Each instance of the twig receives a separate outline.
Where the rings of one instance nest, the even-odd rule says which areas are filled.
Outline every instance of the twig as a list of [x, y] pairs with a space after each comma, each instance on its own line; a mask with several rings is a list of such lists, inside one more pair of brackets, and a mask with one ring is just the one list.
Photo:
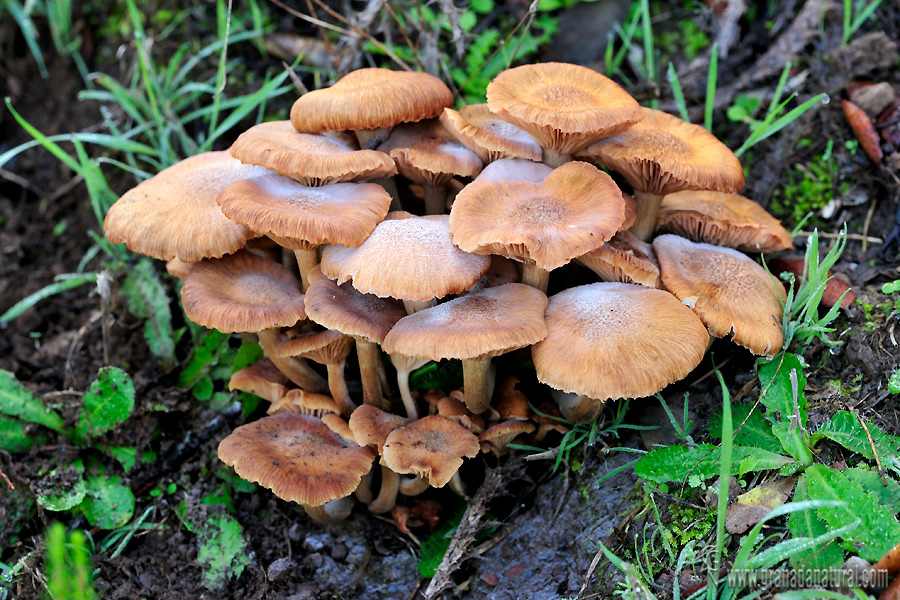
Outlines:
[[882, 465], [873, 439], [868, 427], [857, 411], [852, 407], [848, 407], [850, 410], [858, 420], [865, 432], [871, 447], [881, 480], [884, 486], [887, 486]]
[[877, 196], [873, 198], [870, 207], [868, 211], [864, 222], [862, 248], [861, 248], [863, 255], [867, 250], [868, 238], [868, 234], [871, 221], [875, 209], [877, 204]]
[[6, 482], [12, 492], [15, 490], [15, 487], [8, 477], [2, 469], [0, 469], [0, 477]]
[[356, 576], [350, 588], [351, 590], [355, 590], [362, 580], [363, 576], [364, 576], [373, 553], [373, 549], [372, 546], [368, 546], [365, 553]]

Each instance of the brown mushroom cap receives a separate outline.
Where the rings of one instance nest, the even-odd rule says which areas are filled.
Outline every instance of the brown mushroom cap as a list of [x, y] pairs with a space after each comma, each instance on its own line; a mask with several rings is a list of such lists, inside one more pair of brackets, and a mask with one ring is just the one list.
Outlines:
[[366, 241], [356, 249], [348, 249], [342, 246], [330, 245], [323, 249], [321, 268], [323, 273], [341, 283], [351, 280], [358, 291], [382, 297], [390, 297], [407, 300], [426, 301], [467, 290], [491, 266], [488, 257], [465, 253], [453, 245], [450, 236], [449, 217], [445, 215], [418, 217], [396, 218], [397, 213], [389, 213], [389, 218], [378, 225]]
[[400, 174], [413, 182], [429, 186], [443, 186], [454, 176], [469, 178], [475, 177], [483, 168], [482, 160], [473, 152], [457, 141], [436, 120], [422, 123], [399, 125], [393, 129], [387, 141], [379, 147], [379, 151], [386, 153], [395, 161]]
[[783, 346], [783, 303], [786, 296], [782, 284], [749, 257], [735, 250], [690, 241], [681, 237], [667, 234], [657, 237], [652, 244], [659, 262], [664, 286], [696, 313], [714, 336], [723, 337], [733, 333], [733, 341], [758, 355], [774, 356]]
[[376, 453], [370, 448], [349, 443], [333, 432], [317, 418], [287, 412], [264, 418], [236, 429], [219, 444], [218, 456], [226, 465], [233, 466], [239, 476], [269, 489], [280, 498], [306, 505], [319, 506], [329, 501], [347, 496], [355, 490], [364, 476], [370, 471]]
[[491, 112], [487, 104], [476, 104], [462, 107], [459, 112], [446, 107], [440, 118], [441, 122], [463, 145], [476, 154], [485, 164], [504, 158], [520, 158], [540, 162], [542, 153], [541, 148], [537, 141], [525, 131], [508, 122]]
[[540, 183], [501, 180], [487, 181], [476, 180], [459, 193], [451, 211], [450, 224], [453, 242], [463, 250], [480, 254], [497, 254], [525, 262], [549, 271], [566, 264], [576, 257], [595, 249], [613, 236], [625, 220], [625, 205], [622, 194], [609, 176], [587, 163], [575, 162], [558, 167]]
[[230, 149], [231, 155], [243, 163], [261, 166], [293, 179], [306, 186], [316, 186], [362, 179], [377, 178], [396, 174], [396, 167], [390, 157], [383, 153], [373, 150], [356, 150], [330, 136], [299, 133], [289, 121], [275, 121], [260, 124], [252, 127], [239, 136]]
[[483, 418], [468, 410], [463, 400], [455, 397], [446, 397], [440, 399], [437, 404], [438, 415], [455, 421], [476, 435], [480, 434], [484, 429], [485, 423]]
[[403, 474], [413, 474], [428, 478], [430, 485], [439, 488], [447, 484], [462, 464], [464, 456], [471, 458], [477, 455], [480, 449], [477, 437], [461, 425], [449, 419], [435, 415], [424, 417], [402, 428], [392, 431], [388, 436], [383, 448], [384, 461], [391, 470]]
[[245, 251], [241, 251], [219, 259], [209, 259], [199, 262], [191, 269], [181, 290], [183, 304], [186, 316], [194, 322], [205, 327], [223, 332], [259, 332], [270, 328], [291, 326], [305, 318], [304, 300], [299, 282], [291, 272], [278, 264]]
[[640, 106], [626, 91], [613, 81], [590, 69], [576, 65], [560, 63], [544, 63], [517, 67], [501, 72], [487, 87], [487, 102], [492, 112], [532, 135], [544, 149], [551, 149], [561, 154], [572, 154], [599, 139], [622, 132], [641, 119]]
[[266, 413], [271, 415], [283, 412], [295, 412], [306, 415], [321, 417], [326, 414], [340, 414], [340, 408], [330, 396], [309, 392], [299, 389], [292, 389], [277, 401], [273, 401]]
[[653, 252], [651, 245], [638, 239], [628, 231], [620, 231], [604, 245], [597, 249], [578, 258], [577, 261], [590, 269], [605, 281], [616, 281], [626, 283], [634, 283], [653, 288], [662, 289], [662, 284], [658, 262]]
[[684, 191], [664, 196], [658, 217], [657, 227], [664, 227], [673, 233], [694, 241], [735, 248], [745, 252], [770, 252], [793, 248], [793, 241], [789, 232], [771, 215], [757, 203], [743, 196], [710, 191]]
[[367, 68], [351, 72], [329, 88], [313, 91], [301, 96], [294, 104], [291, 110], [291, 122], [298, 132], [319, 133], [331, 130], [358, 130], [390, 127], [402, 122], [413, 122], [439, 116], [445, 107], [452, 105], [453, 101], [452, 93], [440, 79], [426, 73], [393, 71], [385, 69]]
[[352, 348], [353, 338], [338, 331], [326, 330], [290, 335], [280, 342], [275, 352], [275, 356], [282, 357], [305, 357], [321, 364], [330, 364], [343, 361]]
[[502, 455], [507, 451], [507, 447], [518, 435], [535, 432], [536, 427], [533, 423], [522, 420], [510, 420], [497, 423], [489, 427], [479, 434], [479, 440], [483, 445], [483, 450], [486, 443], [488, 450], [498, 456]]
[[677, 117], [658, 110], [642, 108], [644, 118], [628, 130], [596, 142], [579, 154], [623, 175], [636, 191], [657, 195], [664, 195], [683, 190], [714, 190], [724, 192], [736, 192], [744, 186], [744, 177], [741, 165], [733, 152], [703, 127], [686, 122]]
[[233, 222], [224, 215], [216, 202], [217, 194], [236, 181], [265, 174], [264, 168], [241, 164], [224, 151], [203, 153], [183, 160], [169, 167], [125, 193], [109, 210], [104, 221], [104, 230], [107, 237], [113, 243], [125, 242], [129, 250], [166, 261], [176, 258], [186, 262], [197, 262], [204, 258], [217, 258], [237, 251], [250, 239], [257, 235], [251, 229]]
[[252, 365], [242, 368], [232, 374], [229, 380], [229, 391], [237, 390], [253, 394], [273, 403], [279, 400], [287, 394], [288, 390], [286, 386], [288, 380], [268, 358], [263, 358]]
[[696, 316], [668, 292], [629, 284], [617, 283], [597, 283], [568, 289], [551, 297], [545, 316], [548, 329], [547, 338], [532, 347], [532, 356], [539, 380], [555, 388], [603, 401], [610, 399], [643, 397], [656, 393], [669, 384], [686, 376], [703, 358], [709, 338], [706, 329]]
[[349, 425], [357, 444], [363, 446], [367, 445], [377, 450], [379, 454], [383, 454], [383, 447], [388, 436], [394, 430], [405, 426], [409, 423], [409, 419], [383, 411], [373, 406], [363, 405], [354, 410], [350, 417]]
[[226, 216], [258, 233], [289, 240], [297, 240], [312, 245], [335, 243], [347, 246], [359, 246], [388, 213], [391, 197], [380, 185], [369, 183], [338, 183], [322, 187], [307, 187], [289, 178], [277, 175], [266, 175], [257, 178], [238, 181], [227, 188], [218, 196], [218, 202]]

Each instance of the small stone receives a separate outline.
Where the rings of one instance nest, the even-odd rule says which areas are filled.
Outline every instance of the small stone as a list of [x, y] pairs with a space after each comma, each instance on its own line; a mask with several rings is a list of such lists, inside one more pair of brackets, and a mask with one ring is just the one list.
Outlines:
[[318, 535], [310, 535], [306, 537], [303, 543], [303, 548], [308, 552], [319, 552], [325, 549], [326, 547], [331, 545], [331, 536], [324, 534]]
[[499, 578], [495, 574], [491, 573], [483, 573], [481, 576], [481, 580], [488, 585], [492, 586], [496, 586], [499, 582]]
[[900, 171], [900, 152], [895, 152], [888, 156], [885, 160], [887, 167], [893, 171]]
[[302, 562], [302, 567], [317, 570], [321, 568], [324, 562], [324, 556], [320, 553], [314, 553], [305, 557]]
[[287, 596], [286, 600], [315, 600], [320, 591], [320, 589], [314, 583], [304, 583], [299, 586], [293, 595]]
[[139, 576], [139, 580], [142, 586], [146, 589], [151, 589], [153, 582], [153, 577], [148, 573], [144, 573]]
[[276, 582], [284, 578], [294, 568], [294, 564], [292, 560], [286, 557], [275, 560], [268, 566], [267, 576], [269, 581]]
[[288, 534], [289, 539], [294, 542], [299, 542], [302, 537], [302, 532], [300, 527], [298, 523], [293, 523], [289, 529]]
[[338, 542], [333, 545], [331, 552], [331, 557], [335, 560], [343, 560], [348, 554], [348, 548], [342, 543]]
[[865, 112], [873, 121], [893, 102], [896, 97], [896, 93], [891, 84], [884, 82], [874, 84], [861, 87], [850, 93], [850, 100]]

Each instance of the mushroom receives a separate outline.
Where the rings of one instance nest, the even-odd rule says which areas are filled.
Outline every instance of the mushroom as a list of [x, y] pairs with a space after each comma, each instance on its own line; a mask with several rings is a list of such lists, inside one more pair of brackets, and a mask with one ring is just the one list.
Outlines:
[[640, 240], [627, 230], [618, 232], [603, 246], [578, 258], [577, 261], [596, 273], [603, 281], [616, 281], [626, 283], [634, 283], [657, 289], [662, 288], [659, 266], [650, 244]]
[[[357, 443], [362, 446], [369, 446], [376, 450], [379, 455], [383, 455], [383, 448], [386, 440], [391, 432], [408, 424], [409, 420], [393, 414], [385, 412], [373, 406], [364, 405], [355, 410], [350, 418], [349, 426]], [[368, 503], [368, 509], [374, 513], [380, 514], [391, 510], [395, 503], [400, 483], [400, 475], [384, 465], [382, 459], [381, 478], [381, 486], [378, 496]]]
[[504, 158], [518, 158], [541, 162], [542, 149], [535, 139], [525, 131], [508, 122], [491, 112], [487, 104], [475, 104], [461, 108], [458, 112], [450, 108], [445, 108], [440, 118], [441, 123], [468, 149], [478, 155], [485, 164]]
[[277, 357], [296, 357], [305, 358], [326, 366], [329, 390], [342, 415], [349, 416], [356, 407], [349, 395], [344, 374], [346, 359], [352, 349], [354, 342], [353, 338], [337, 331], [327, 330], [323, 331], [314, 331], [292, 335], [290, 331], [288, 337], [280, 342], [274, 353]]
[[477, 455], [480, 449], [477, 437], [458, 423], [440, 416], [433, 415], [424, 417], [402, 428], [396, 429], [388, 435], [383, 448], [383, 457], [386, 465], [396, 472], [413, 474], [426, 478], [432, 487], [440, 488], [449, 483], [462, 464], [464, 456], [471, 458]]
[[288, 389], [285, 384], [289, 381], [279, 369], [267, 358], [263, 358], [255, 363], [234, 372], [229, 379], [229, 391], [237, 390], [253, 394], [274, 404], [288, 393]]

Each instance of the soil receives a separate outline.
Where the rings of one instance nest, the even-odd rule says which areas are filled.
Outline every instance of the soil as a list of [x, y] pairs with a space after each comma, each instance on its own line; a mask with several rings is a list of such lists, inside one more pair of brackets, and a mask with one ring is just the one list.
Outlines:
[[[105, 339], [101, 327], [102, 301], [88, 285], [46, 299], [0, 329], [0, 369], [11, 371], [22, 384], [74, 422], [84, 392], [104, 365], [104, 344], [112, 364], [125, 368], [133, 379], [139, 401], [133, 417], [103, 437], [101, 444], [151, 449], [158, 458], [127, 473], [116, 463], [107, 467], [136, 493], [136, 516], [148, 512], [152, 528], [141, 530], [115, 559], [109, 550], [94, 554], [95, 586], [104, 598], [221, 598], [405, 600], [423, 592], [428, 582], [417, 574], [418, 542], [429, 534], [426, 527], [402, 535], [392, 521], [357, 510], [342, 524], [330, 527], [313, 522], [298, 506], [278, 499], [262, 488], [233, 493], [232, 506], [204, 502], [233, 476], [216, 459], [217, 442], [246, 419], [239, 411], [221, 411], [174, 386], [179, 369], [163, 371], [147, 349], [138, 319], [128, 314], [121, 300], [113, 303], [111, 325]], [[861, 238], [887, 239], [894, 228], [900, 190], [897, 152], [900, 139], [896, 116], [880, 128], [885, 159], [877, 168], [861, 150], [851, 155], [843, 143], [855, 139], [839, 104], [861, 82], [894, 82], [899, 81], [900, 5], [885, 1], [855, 38], [874, 31], [876, 36], [840, 49], [841, 14], [837, 3], [825, 3], [821, 27], [792, 26], [793, 17], [816, 1], [778, 0], [773, 24], [750, 12], [732, 23], [738, 35], [719, 65], [721, 95], [730, 99], [741, 93], [771, 94], [784, 62], [793, 59], [792, 83], [803, 98], [825, 91], [831, 99], [781, 133], [755, 147], [743, 160], [748, 176], [744, 194], [766, 205], [786, 187], [789, 170], [823, 152], [831, 139], [837, 168], [835, 203], [811, 223], [829, 237], [846, 224], [852, 236], [835, 270], [855, 291], [860, 302], [841, 311], [835, 335], [845, 343], [835, 352], [815, 343], [806, 354], [811, 427], [850, 406], [888, 432], [900, 435], [900, 411], [885, 382], [900, 363], [896, 307], [881, 285], [900, 278], [899, 249]], [[577, 452], [578, 469], [565, 464], [554, 474], [551, 460], [525, 462], [520, 455], [470, 461], [465, 470], [472, 494], [488, 469], [500, 470], [502, 486], [492, 492], [487, 505], [497, 527], [452, 577], [446, 597], [540, 600], [611, 592], [617, 571], [592, 564], [600, 541], [615, 549], [628, 548], [644, 521], [632, 514], [638, 489], [632, 469], [597, 481], [631, 459], [617, 448], [643, 448], [651, 441], [634, 433], [602, 440]], [[0, 169], [0, 312], [52, 282], [56, 275], [74, 272], [93, 240], [86, 233], [99, 230], [83, 184], [46, 151], [28, 150]], [[82, 517], [43, 511], [34, 502], [53, 467], [94, 452], [70, 445], [67, 437], [43, 432], [46, 438], [26, 452], [0, 455], [0, 512], [0, 563], [24, 565], [9, 587], [13, 598], [45, 597], [42, 568], [43, 532], [52, 521], [69, 518], [70, 526], [88, 528]], [[0, 90], [29, 122], [48, 135], [99, 128], [97, 104], [74, 101], [84, 84], [73, 65], [45, 50], [50, 76], [43, 79], [12, 19], [0, 20]], [[206, 587], [196, 538], [175, 510], [183, 503], [195, 524], [230, 512], [243, 527], [248, 563], [240, 576], [213, 590]], [[663, 393], [674, 409], [689, 390], [695, 437], [702, 438], [706, 418], [721, 402], [709, 358], [684, 381]], [[568, 30], [542, 56], [592, 65], [604, 57], [599, 33], [583, 28]], [[753, 356], [722, 339], [711, 349], [733, 395], [753, 377]], [[704, 59], [675, 56], [689, 105], [701, 108], [706, 76]], [[121, 65], [87, 18], [85, 57], [91, 69], [118, 72]], [[707, 32], [730, 23], [708, 11], [666, 5], [665, 20], [653, 26], [677, 31], [677, 19], [694, 18]], [[581, 3], [559, 13], [562, 22], [585, 23], [598, 15], [622, 13], [620, 2]], [[6, 110], [0, 112], [0, 152], [30, 139]], [[646, 408], [652, 399], [633, 403], [625, 422], [666, 425], [665, 415]], [[724, 139], [733, 148], [748, 134], [744, 126], [724, 126]], [[456, 501], [451, 491], [437, 491], [427, 497], [448, 507]], [[123, 192], [134, 183], [108, 169], [117, 192]], [[248, 59], [248, 70], [269, 68], [258, 55]], [[658, 92], [651, 86], [640, 86], [632, 92], [645, 98]], [[672, 435], [662, 430], [652, 442], [673, 443]], [[664, 573], [656, 582], [663, 591], [674, 575]], [[172, 488], [176, 492], [151, 495], [150, 490]], [[662, 96], [661, 107], [672, 111], [671, 100]], [[848, 391], [842, 395], [834, 381], [843, 382]], [[297, 23], [282, 17], [281, 27]]]

